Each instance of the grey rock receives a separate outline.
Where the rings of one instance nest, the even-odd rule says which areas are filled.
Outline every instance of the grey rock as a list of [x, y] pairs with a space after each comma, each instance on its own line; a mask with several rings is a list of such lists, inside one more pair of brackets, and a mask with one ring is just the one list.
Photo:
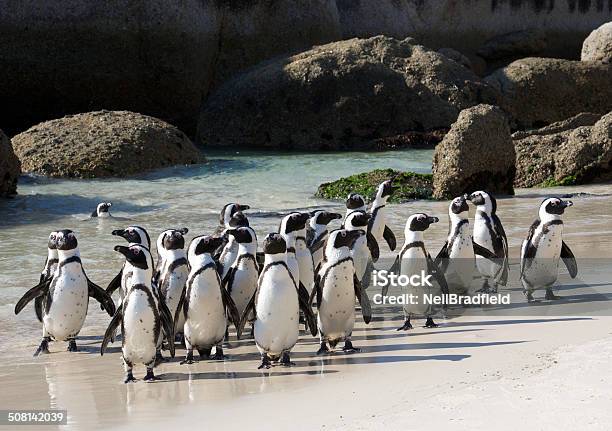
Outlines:
[[5, 198], [13, 195], [17, 193], [17, 186], [18, 178], [21, 173], [21, 165], [13, 150], [11, 142], [1, 129], [0, 131], [0, 198]]
[[584, 41], [581, 54], [581, 61], [597, 61], [605, 63], [612, 63], [612, 22], [608, 22], [593, 31]]

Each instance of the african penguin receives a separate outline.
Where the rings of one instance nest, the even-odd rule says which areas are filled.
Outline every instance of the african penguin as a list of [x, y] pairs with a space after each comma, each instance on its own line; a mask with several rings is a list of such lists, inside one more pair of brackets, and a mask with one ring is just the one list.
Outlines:
[[89, 280], [85, 273], [81, 262], [77, 238], [71, 230], [61, 230], [56, 232], [55, 239], [55, 246], [58, 252], [58, 262], [55, 272], [52, 277], [47, 279], [27, 292], [17, 303], [15, 307], [15, 314], [19, 313], [32, 299], [41, 296], [45, 297], [43, 312], [43, 339], [34, 356], [44, 353], [49, 353], [48, 344], [51, 340], [69, 342], [68, 351], [73, 352], [77, 351], [76, 337], [82, 328], [88, 309], [89, 295], [97, 300], [110, 315], [114, 314], [115, 306], [110, 296], [101, 288]]
[[249, 227], [249, 222], [247, 218], [242, 212], [238, 211], [233, 214], [227, 224], [227, 227], [224, 231], [221, 253], [217, 256], [217, 260], [222, 270], [221, 275], [222, 279], [225, 277], [236, 259], [238, 252], [238, 245], [234, 237], [230, 235], [227, 235], [227, 230], [242, 227]]
[[469, 196], [469, 200], [476, 206], [476, 211], [473, 230], [473, 238], [474, 242], [486, 249], [497, 257], [493, 260], [487, 259], [480, 255], [476, 255], [476, 264], [477, 268], [484, 280], [483, 288], [480, 291], [487, 293], [491, 292], [496, 293], [499, 285], [505, 286], [507, 282], [509, 269], [508, 256], [508, 247], [506, 234], [497, 213], [497, 203], [495, 198], [484, 191], [476, 191]]
[[124, 382], [128, 383], [136, 380], [133, 375], [133, 367], [137, 364], [143, 364], [147, 370], [144, 381], [158, 380], [153, 371], [156, 364], [156, 357], [160, 338], [163, 331], [166, 335], [172, 356], [174, 356], [173, 345], [174, 341], [173, 324], [164, 314], [160, 313], [156, 297], [153, 292], [151, 281], [153, 270], [153, 260], [149, 249], [139, 244], [134, 244], [129, 246], [115, 246], [114, 250], [124, 255], [127, 261], [126, 266], [132, 267], [132, 274], [128, 281], [126, 295], [121, 305], [118, 309], [105, 332], [100, 351], [102, 356], [108, 344], [119, 326], [121, 326], [122, 340], [122, 355], [126, 377]]
[[237, 212], [243, 212], [251, 208], [249, 205], [243, 205], [236, 203], [227, 203], [222, 209], [220, 213], [219, 224], [215, 232], [216, 235], [221, 235], [225, 229], [230, 228], [229, 222], [232, 216]]
[[333, 349], [339, 341], [344, 341], [343, 352], [355, 352], [360, 350], [353, 347], [351, 340], [355, 319], [355, 299], [360, 300], [364, 321], [370, 323], [371, 311], [369, 300], [365, 291], [361, 286], [356, 276], [351, 255], [351, 249], [359, 237], [365, 234], [365, 231], [359, 230], [348, 231], [343, 228], [330, 233], [325, 252], [325, 260], [319, 271], [311, 299], [316, 295], [318, 307], [318, 315], [317, 319], [320, 339], [320, 348], [317, 355], [329, 353], [328, 342]]
[[113, 203], [109, 202], [102, 202], [97, 205], [96, 209], [94, 209], [90, 216], [90, 217], [94, 218], [95, 217], [106, 218], [111, 217], [110, 211], [109, 210]]
[[[391, 180], [386, 180], [378, 186], [376, 195], [370, 207], [370, 219], [367, 234], [372, 236], [379, 248], [382, 240], [384, 238], [392, 252], [396, 247], [396, 239], [394, 234], [387, 224], [386, 213], [385, 206], [390, 195], [398, 188], [393, 186]], [[374, 262], [378, 259], [374, 256], [372, 256]]]
[[[373, 259], [378, 259], [379, 251], [377, 247], [377, 243], [372, 236], [367, 234], [358, 237], [351, 251], [351, 256], [353, 260], [356, 275], [358, 280], [366, 288], [369, 284], [368, 263]], [[348, 231], [360, 231], [367, 232], [367, 230], [371, 216], [364, 211], [357, 210], [347, 214], [343, 227]]]
[[251, 312], [254, 314], [254, 336], [256, 345], [261, 355], [262, 361], [258, 368], [270, 368], [272, 361], [280, 360], [281, 365], [291, 366], [290, 355], [291, 350], [297, 342], [299, 330], [299, 314], [300, 308], [306, 317], [314, 337], [316, 333], [316, 321], [307, 300], [303, 300], [298, 294], [296, 281], [292, 275], [287, 264], [286, 242], [281, 234], [273, 233], [264, 238], [263, 249], [265, 254], [264, 267], [259, 277], [257, 290], [249, 302], [239, 325], [243, 327]]
[[301, 295], [304, 295], [306, 299], [307, 299], [312, 289], [312, 285], [308, 286], [304, 285], [300, 277], [300, 267], [296, 252], [296, 247], [297, 237], [302, 233], [308, 219], [310, 217], [308, 213], [292, 212], [284, 217], [281, 222], [279, 232], [285, 241], [287, 258], [286, 259], [286, 264], [290, 271], [292, 276], [295, 281]]
[[347, 215], [354, 211], [366, 211], [367, 209], [366, 203], [364, 198], [360, 194], [354, 193], [350, 193], [346, 200], [346, 210], [345, 219]]
[[310, 213], [309, 223], [307, 229], [307, 245], [311, 252], [313, 259], [313, 264], [315, 272], [323, 258], [324, 248], [328, 235], [328, 226], [331, 221], [342, 218], [341, 214], [321, 210], [317, 210]]
[[528, 301], [533, 301], [533, 291], [538, 288], [544, 287], [546, 291], [545, 299], [559, 299], [553, 292], [553, 284], [557, 281], [559, 259], [562, 259], [567, 268], [571, 278], [575, 278], [578, 271], [576, 260], [572, 251], [563, 240], [563, 224], [562, 217], [566, 208], [573, 205], [572, 201], [555, 198], [548, 198], [543, 201], [539, 209], [539, 218], [535, 220], [529, 229], [527, 237], [522, 243], [521, 252], [520, 278]]
[[432, 319], [438, 310], [431, 304], [425, 301], [425, 295], [438, 296], [442, 294], [448, 294], [448, 287], [443, 273], [437, 268], [425, 246], [424, 233], [430, 225], [439, 221], [438, 217], [432, 217], [423, 213], [418, 213], [410, 216], [407, 220], [404, 231], [405, 241], [390, 272], [408, 277], [416, 282], [402, 287], [402, 293], [409, 295], [418, 299], [412, 303], [407, 303], [403, 307], [406, 322], [398, 330], [412, 330], [411, 317], [416, 316], [423, 316], [427, 319], [424, 328], [434, 328], [438, 326]]
[[238, 328], [240, 323], [240, 316], [230, 295], [222, 285], [215, 261], [212, 255], [222, 242], [222, 237], [206, 236], [198, 236], [191, 241], [188, 251], [188, 256], [190, 271], [185, 290], [179, 302], [177, 311], [174, 320], [176, 329], [179, 320], [185, 321], [180, 331], [184, 334], [185, 343], [187, 354], [181, 364], [193, 364], [193, 348], [197, 350], [201, 359], [208, 359], [213, 346], [216, 354], [211, 359], [218, 360], [224, 360], [222, 344], [226, 331], [227, 321], [231, 320]]
[[[57, 266], [58, 260], [58, 253], [55, 242], [57, 233], [55, 231], [50, 233], [48, 241], [47, 253], [47, 257], [39, 279], [39, 284], [40, 284], [52, 278]], [[35, 298], [35, 312], [38, 320], [42, 323], [43, 321], [43, 310], [44, 302], [46, 298], [42, 295]]]

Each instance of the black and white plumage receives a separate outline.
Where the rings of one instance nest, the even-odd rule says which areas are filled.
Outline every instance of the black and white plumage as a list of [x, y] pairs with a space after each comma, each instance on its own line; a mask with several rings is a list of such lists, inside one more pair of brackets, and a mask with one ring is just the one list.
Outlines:
[[350, 193], [347, 198], [345, 203], [346, 207], [345, 219], [351, 212], [356, 211], [367, 211], [367, 206], [365, 200], [363, 196], [357, 193]]
[[334, 220], [341, 219], [342, 215], [338, 213], [330, 212], [322, 210], [311, 211], [309, 222], [308, 222], [306, 239], [307, 245], [311, 252], [313, 259], [313, 264], [315, 272], [323, 258], [325, 244], [329, 233], [328, 225]]
[[527, 237], [522, 243], [521, 252], [520, 278], [528, 301], [533, 301], [533, 290], [540, 288], [546, 288], [546, 299], [555, 299], [559, 298], [553, 293], [553, 286], [558, 277], [558, 267], [559, 259], [562, 259], [572, 279], [577, 276], [578, 269], [575, 257], [568, 245], [563, 240], [563, 223], [562, 219], [565, 209], [573, 205], [572, 201], [555, 198], [548, 198], [541, 203], [539, 210], [539, 218], [535, 220], [529, 229]]
[[278, 231], [286, 243], [286, 264], [290, 271], [292, 276], [295, 281], [301, 296], [307, 299], [312, 289], [312, 285], [306, 287], [301, 280], [300, 273], [300, 265], [296, 253], [296, 245], [298, 236], [303, 235], [306, 223], [310, 217], [309, 213], [293, 212], [283, 217]]
[[490, 292], [495, 293], [498, 289], [498, 285], [505, 286], [507, 283], [509, 270], [508, 253], [508, 244], [506, 234], [501, 222], [497, 214], [497, 203], [495, 198], [491, 195], [484, 191], [478, 191], [473, 193], [469, 196], [469, 200], [476, 206], [476, 211], [473, 230], [473, 239], [476, 244], [486, 249], [495, 256], [495, 259], [487, 259], [480, 255], [476, 254], [476, 264], [477, 268], [484, 280], [482, 291], [486, 293]]
[[378, 243], [368, 230], [371, 215], [362, 210], [357, 210], [348, 214], [345, 219], [343, 226], [347, 231], [362, 231], [366, 233], [355, 240], [355, 244], [351, 248], [351, 254], [357, 278], [363, 287], [367, 288], [369, 284], [369, 274], [370, 264], [372, 260], [378, 260], [379, 254]]
[[110, 210], [111, 205], [112, 207], [112, 202], [103, 202], [98, 204], [91, 214], [90, 217], [95, 218], [97, 217], [102, 218], [106, 218], [111, 217]]
[[234, 263], [238, 253], [238, 244], [233, 236], [227, 234], [228, 230], [243, 227], [248, 227], [249, 223], [248, 218], [241, 211], [237, 211], [232, 215], [227, 223], [227, 227], [223, 231], [222, 241], [219, 247], [220, 252], [214, 255], [216, 261], [218, 262], [222, 279], [225, 278], [228, 272]]
[[[380, 244], [383, 239], [386, 241], [391, 251], [395, 250], [397, 244], [395, 236], [393, 232], [387, 223], [385, 206], [386, 207], [388, 199], [396, 189], [392, 184], [392, 180], [387, 180], [380, 184], [377, 189], [377, 192], [372, 203], [369, 211], [370, 217], [367, 233], [370, 236], [376, 241], [378, 250], [380, 248]], [[372, 256], [373, 261], [377, 260], [376, 256]]]
[[[58, 259], [58, 253], [55, 242], [57, 233], [55, 231], [50, 233], [48, 241], [47, 253], [47, 257], [39, 279], [39, 285], [53, 278], [53, 276], [57, 267]], [[34, 303], [35, 313], [39, 322], [43, 323], [43, 309], [45, 297], [42, 295], [35, 298]]]

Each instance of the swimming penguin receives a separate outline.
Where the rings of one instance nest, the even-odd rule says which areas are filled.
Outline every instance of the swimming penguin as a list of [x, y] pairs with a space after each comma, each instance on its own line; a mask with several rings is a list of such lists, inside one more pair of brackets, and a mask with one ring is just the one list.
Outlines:
[[254, 336], [256, 345], [261, 355], [262, 361], [258, 368], [270, 368], [272, 361], [280, 360], [281, 365], [291, 366], [290, 355], [291, 350], [297, 342], [299, 330], [299, 310], [303, 312], [307, 320], [312, 336], [316, 335], [316, 320], [307, 299], [305, 302], [298, 294], [296, 281], [293, 277], [287, 265], [287, 257], [285, 240], [280, 234], [272, 233], [264, 238], [263, 249], [265, 254], [264, 267], [259, 278], [257, 290], [249, 302], [242, 317], [240, 325], [242, 328], [249, 317], [252, 312], [254, 316]]
[[403, 306], [405, 318], [405, 323], [397, 331], [412, 329], [411, 316], [426, 316], [425, 328], [434, 328], [438, 326], [433, 320], [433, 316], [438, 310], [431, 304], [425, 301], [426, 294], [435, 297], [450, 293], [443, 273], [435, 264], [425, 246], [424, 239], [424, 231], [428, 229], [430, 225], [439, 221], [438, 217], [432, 217], [420, 212], [410, 216], [406, 223], [404, 232], [405, 236], [405, 241], [391, 270], [395, 274], [404, 276], [412, 280], [419, 281], [402, 287], [402, 292], [418, 299], [412, 303], [408, 302]]
[[111, 321], [105, 333], [101, 346], [100, 353], [103, 355], [109, 343], [120, 324], [122, 336], [122, 354], [126, 375], [125, 384], [136, 380], [133, 375], [133, 367], [137, 364], [144, 364], [147, 370], [144, 381], [157, 380], [152, 369], [156, 366], [156, 356], [162, 331], [166, 336], [171, 355], [174, 356], [174, 343], [173, 322], [168, 320], [167, 316], [158, 311], [157, 299], [153, 292], [151, 282], [153, 270], [153, 260], [149, 249], [138, 243], [128, 246], [115, 246], [114, 250], [124, 255], [127, 261], [126, 266], [132, 267], [132, 275], [128, 280], [126, 296]]
[[[222, 237], [204, 236], [198, 236], [192, 240], [188, 252], [190, 271], [186, 287], [180, 300], [174, 320], [175, 327], [181, 319], [185, 323], [179, 332], [183, 332], [187, 353], [181, 364], [193, 364], [193, 348], [197, 349], [201, 359], [208, 359], [213, 346], [216, 354], [210, 359], [219, 360], [224, 360], [222, 344], [225, 335], [228, 320], [231, 320], [239, 329], [241, 317], [230, 295], [222, 285], [216, 264], [212, 255], [222, 242]], [[237, 335], [240, 340], [240, 330]]]
[[[39, 279], [39, 285], [52, 278], [57, 266], [58, 260], [58, 254], [55, 242], [57, 232], [51, 232], [48, 241], [48, 251], [44, 266]], [[42, 323], [43, 321], [43, 309], [45, 298], [44, 294], [35, 298], [34, 303], [35, 312], [38, 320]]]
[[489, 259], [495, 259], [494, 255], [486, 249], [473, 241], [469, 227], [467, 196], [460, 196], [452, 200], [449, 206], [449, 233], [446, 242], [435, 259], [435, 265], [443, 271], [451, 294], [468, 295], [473, 282], [475, 267], [475, 255], [478, 254]]
[[102, 202], [97, 205], [96, 209], [94, 209], [90, 216], [91, 218], [97, 217], [104, 218], [111, 217], [110, 211], [109, 210], [113, 203], [109, 202]]
[[48, 344], [51, 340], [69, 342], [68, 351], [77, 351], [76, 337], [82, 328], [87, 312], [89, 295], [101, 303], [110, 316], [115, 313], [115, 306], [110, 296], [101, 288], [89, 280], [85, 273], [81, 262], [77, 238], [71, 230], [61, 230], [56, 232], [55, 239], [55, 245], [58, 251], [58, 263], [54, 275], [28, 291], [17, 303], [15, 307], [15, 314], [17, 314], [33, 299], [40, 296], [45, 296], [43, 312], [43, 339], [34, 356], [44, 353], [49, 353]]
[[[376, 195], [373, 201], [369, 212], [371, 216], [368, 229], [368, 234], [372, 235], [374, 239], [379, 245], [383, 238], [384, 238], [392, 252], [396, 247], [396, 239], [394, 234], [387, 224], [385, 206], [390, 195], [398, 188], [393, 186], [391, 180], [386, 180], [378, 186]], [[373, 261], [377, 260], [372, 255]]]
[[215, 256], [221, 270], [220, 272], [222, 279], [225, 277], [236, 259], [238, 252], [238, 245], [234, 237], [226, 234], [227, 230], [242, 227], [249, 227], [249, 222], [247, 218], [242, 212], [238, 211], [233, 214], [227, 224], [227, 228], [223, 231], [225, 232], [220, 246], [221, 252], [216, 256]]
[[[378, 260], [379, 254], [378, 244], [370, 232], [358, 237], [353, 247], [351, 247], [351, 255], [354, 264], [356, 277], [365, 288], [369, 285], [369, 275], [366, 277], [369, 267], [368, 263], [372, 260]], [[370, 214], [360, 210], [355, 210], [347, 215], [343, 227], [348, 231], [356, 231], [358, 230], [366, 232], [371, 218]]]
[[315, 272], [323, 258], [324, 248], [328, 235], [328, 225], [332, 220], [341, 219], [343, 215], [322, 210], [317, 210], [310, 213], [310, 217], [307, 232], [307, 245], [311, 252], [313, 259], [313, 264]]
[[539, 209], [539, 218], [535, 220], [529, 229], [527, 237], [522, 243], [521, 252], [520, 278], [528, 301], [533, 301], [533, 291], [538, 288], [545, 287], [546, 291], [545, 299], [558, 299], [552, 288], [557, 279], [559, 258], [561, 258], [566, 266], [571, 278], [576, 278], [578, 270], [576, 260], [573, 253], [569, 247], [563, 240], [563, 225], [562, 216], [566, 208], [573, 205], [572, 201], [555, 198], [548, 198], [543, 201]]
[[296, 255], [296, 244], [298, 235], [302, 232], [305, 227], [306, 223], [310, 216], [308, 213], [293, 212], [287, 215], [282, 219], [279, 232], [285, 241], [287, 258], [286, 263], [297, 286], [300, 294], [307, 301], [308, 298], [312, 289], [312, 285], [306, 287], [300, 279], [300, 269], [299, 262]]
[[259, 273], [259, 266], [256, 260], [257, 246], [257, 239], [255, 231], [249, 227], [240, 227], [233, 229], [226, 230], [228, 234], [233, 237], [238, 246], [237, 256], [232, 266], [223, 281], [223, 286], [231, 296], [241, 318], [245, 311], [247, 305], [254, 294], [257, 288]]
[[[170, 229], [161, 233], [158, 239], [158, 253], [161, 258], [160, 263], [156, 270], [157, 275], [153, 277], [158, 290], [161, 301], [165, 302], [172, 316], [176, 315], [180, 298], [183, 294], [189, 272], [187, 257], [184, 249], [185, 245], [184, 237], [188, 232], [187, 228], [180, 229]], [[177, 323], [175, 335], [183, 333], [181, 329], [184, 325], [184, 320], [181, 316]]]
[[350, 193], [346, 200], [346, 210], [345, 219], [347, 215], [354, 211], [366, 211], [367, 209], [366, 203], [364, 198], [360, 194], [354, 193]]
[[343, 228], [330, 233], [325, 252], [325, 260], [318, 274], [311, 299], [316, 295], [318, 307], [318, 315], [317, 319], [320, 338], [320, 348], [317, 355], [329, 353], [328, 342], [333, 349], [339, 341], [344, 341], [343, 352], [355, 352], [360, 350], [353, 347], [351, 339], [355, 318], [355, 297], [360, 301], [364, 321], [367, 325], [371, 319], [371, 306], [365, 290], [361, 285], [355, 274], [353, 262], [351, 255], [351, 249], [359, 237], [366, 233], [360, 230], [348, 231]]
[[496, 293], [499, 285], [505, 286], [507, 284], [509, 268], [507, 238], [504, 229], [500, 220], [496, 213], [497, 209], [496, 198], [483, 191], [476, 191], [470, 195], [468, 199], [476, 206], [476, 213], [474, 221], [473, 240], [497, 257], [493, 260], [488, 259], [476, 254], [476, 264], [477, 268], [484, 280], [482, 291], [486, 293], [490, 292]]

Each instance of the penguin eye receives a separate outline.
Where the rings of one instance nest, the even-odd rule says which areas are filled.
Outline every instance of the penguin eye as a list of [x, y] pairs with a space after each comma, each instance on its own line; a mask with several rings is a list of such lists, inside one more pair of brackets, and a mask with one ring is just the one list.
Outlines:
[[133, 249], [133, 251], [135, 255], [139, 255], [141, 251], [138, 249]]
[[346, 232], [343, 232], [341, 233], [342, 237], [346, 237]]

